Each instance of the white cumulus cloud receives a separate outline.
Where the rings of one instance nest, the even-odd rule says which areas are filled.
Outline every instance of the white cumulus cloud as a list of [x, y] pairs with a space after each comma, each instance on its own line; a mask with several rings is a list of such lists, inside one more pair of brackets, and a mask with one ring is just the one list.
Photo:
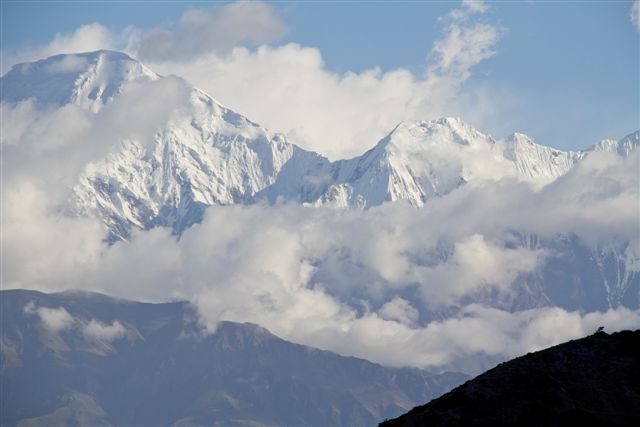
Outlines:
[[55, 333], [70, 329], [74, 325], [75, 320], [64, 307], [51, 308], [45, 307], [36, 307], [34, 303], [30, 301], [24, 308], [24, 312], [28, 314], [36, 314], [39, 318], [45, 328]]
[[125, 328], [119, 321], [113, 321], [110, 325], [104, 324], [98, 320], [92, 319], [89, 323], [83, 326], [82, 331], [85, 338], [89, 340], [105, 342], [110, 343], [117, 339], [123, 338], [127, 332]]

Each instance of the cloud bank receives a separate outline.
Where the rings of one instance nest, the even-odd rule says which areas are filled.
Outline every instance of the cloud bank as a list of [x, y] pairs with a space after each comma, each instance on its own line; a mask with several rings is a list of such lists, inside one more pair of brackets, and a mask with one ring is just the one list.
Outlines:
[[[638, 213], [640, 153], [624, 158], [605, 152], [591, 154], [566, 175], [539, 189], [510, 179], [466, 185], [417, 209], [402, 203], [387, 204], [366, 211], [311, 208], [296, 205], [214, 206], [207, 210], [203, 222], [186, 231], [179, 239], [163, 227], [135, 233], [130, 241], [106, 245], [104, 229], [96, 220], [68, 217], [60, 208], [66, 186], [82, 163], [118, 147], [110, 139], [96, 140], [101, 145], [69, 163], [44, 160], [71, 158], [87, 131], [112, 127], [128, 135], [148, 136], [155, 123], [129, 124], [142, 113], [134, 107], [116, 114], [107, 108], [82, 117], [85, 123], [78, 132], [60, 134], [60, 140], [37, 137], [54, 134], [68, 107], [41, 111], [28, 104], [2, 107], [18, 118], [2, 145], [4, 166], [2, 218], [2, 288], [18, 287], [52, 291], [76, 288], [143, 300], [189, 299], [199, 310], [202, 322], [211, 332], [220, 320], [249, 321], [262, 325], [286, 339], [394, 365], [475, 370], [472, 360], [509, 357], [590, 332], [602, 324], [611, 330], [640, 326], [639, 313], [620, 307], [601, 312], [583, 313], [555, 307], [541, 307], [512, 313], [507, 302], [554, 254], [527, 241], [526, 236], [552, 239], [559, 235], [574, 235], [588, 247], [622, 244], [625, 256], [640, 260]], [[109, 342], [123, 335], [118, 324], [89, 323], [84, 336]], [[42, 314], [54, 329], [69, 327], [63, 312]], [[157, 123], [165, 119], [160, 112]]]

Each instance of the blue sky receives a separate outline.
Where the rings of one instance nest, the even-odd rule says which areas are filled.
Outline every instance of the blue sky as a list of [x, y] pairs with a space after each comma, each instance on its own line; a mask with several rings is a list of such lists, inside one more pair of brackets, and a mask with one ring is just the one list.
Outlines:
[[[631, 1], [569, 2], [488, 2], [489, 8], [478, 20], [499, 29], [501, 36], [495, 47], [497, 53], [473, 66], [471, 76], [462, 83], [461, 92], [467, 87], [481, 88], [508, 98], [503, 121], [498, 117], [471, 123], [500, 138], [511, 131], [522, 131], [535, 137], [538, 142], [566, 149], [582, 148], [605, 137], [619, 138], [640, 128], [640, 55], [639, 32], [630, 19]], [[384, 73], [401, 67], [419, 77], [423, 75], [431, 46], [441, 36], [444, 24], [442, 18], [459, 2], [278, 2], [270, 4], [286, 27], [286, 33], [269, 44], [279, 46], [292, 42], [320, 50], [326, 71], [343, 75], [349, 71], [358, 73], [377, 66]], [[66, 2], [2, 1], [2, 42], [3, 58], [47, 44], [57, 34], [70, 34], [81, 25], [97, 21], [115, 34], [131, 26], [144, 33], [156, 28], [175, 29], [185, 11], [191, 9], [221, 9], [225, 3], [194, 2]]]

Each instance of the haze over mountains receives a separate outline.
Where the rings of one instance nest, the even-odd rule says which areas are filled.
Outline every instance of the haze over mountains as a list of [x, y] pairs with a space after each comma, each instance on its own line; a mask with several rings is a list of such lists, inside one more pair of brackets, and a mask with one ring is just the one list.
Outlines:
[[[361, 156], [334, 162], [248, 120], [177, 77], [162, 77], [122, 52], [102, 51], [58, 56], [16, 66], [0, 80], [3, 106], [18, 118], [25, 111], [52, 119], [8, 133], [3, 141], [3, 162], [15, 187], [29, 180], [12, 171], [33, 157], [41, 156], [29, 170], [40, 179], [43, 190], [27, 197], [17, 191], [7, 228], [12, 258], [6, 278], [8, 286], [44, 289], [86, 288], [145, 299], [187, 298], [194, 301], [209, 327], [220, 320], [253, 321], [288, 339], [393, 365], [408, 365], [478, 372], [498, 360], [584, 333], [602, 322], [615, 329], [639, 324], [640, 256], [637, 228], [638, 159], [639, 131], [617, 140], [604, 140], [583, 151], [565, 152], [537, 144], [527, 135], [515, 134], [498, 141], [455, 118], [402, 122]], [[60, 150], [60, 164], [69, 163], [68, 170], [57, 170], [67, 181], [47, 172], [49, 155], [69, 145], [74, 149]], [[22, 221], [39, 225], [27, 250], [15, 249], [25, 243]], [[494, 334], [474, 341], [462, 333], [442, 334], [448, 328]], [[568, 325], [561, 336], [551, 332], [557, 324]], [[32, 256], [33, 247], [43, 248], [40, 256]], [[390, 345], [403, 350], [393, 353], [385, 351]], [[51, 197], [53, 187], [65, 197]], [[379, 342], [369, 338], [384, 330]], [[482, 325], [502, 325], [497, 331]], [[59, 237], [54, 230], [66, 226]]]

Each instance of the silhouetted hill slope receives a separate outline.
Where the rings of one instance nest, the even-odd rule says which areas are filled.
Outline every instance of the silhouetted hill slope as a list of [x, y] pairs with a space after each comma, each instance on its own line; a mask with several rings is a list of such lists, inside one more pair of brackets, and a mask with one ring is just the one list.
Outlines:
[[640, 426], [640, 330], [619, 332], [609, 335], [603, 332], [569, 342], [538, 352], [529, 354], [501, 364], [425, 405], [417, 407], [401, 417], [381, 423], [379, 427], [443, 426]]
[[198, 325], [196, 314], [186, 302], [152, 304], [121, 300], [94, 293], [70, 293], [46, 294], [32, 291], [11, 290], [0, 292], [0, 426], [51, 426], [56, 425], [117, 426], [272, 425], [282, 426], [373, 425], [385, 418], [398, 415], [419, 403], [442, 394], [467, 378], [461, 374], [432, 374], [422, 370], [387, 368], [370, 362], [288, 342], [253, 324], [221, 322], [214, 334], [205, 334]]

